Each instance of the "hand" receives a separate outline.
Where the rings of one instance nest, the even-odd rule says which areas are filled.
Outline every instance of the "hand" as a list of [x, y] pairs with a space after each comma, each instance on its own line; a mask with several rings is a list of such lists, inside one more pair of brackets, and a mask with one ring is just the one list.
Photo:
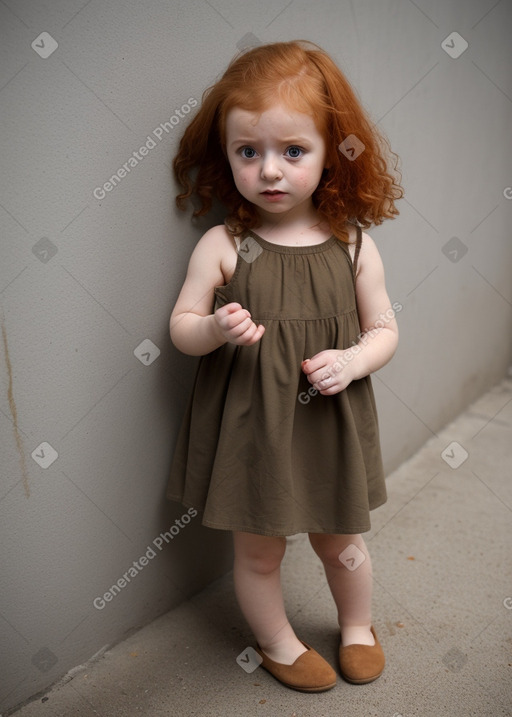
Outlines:
[[354, 372], [352, 366], [352, 361], [355, 355], [349, 351], [339, 350], [324, 350], [315, 355], [310, 359], [306, 359], [302, 362], [301, 366], [309, 381], [322, 395], [333, 395], [342, 391], [350, 384], [354, 377]]
[[221, 334], [225, 340], [236, 345], [250, 346], [260, 340], [265, 330], [263, 325], [256, 325], [251, 318], [251, 314], [238, 303], [233, 302], [225, 305], [218, 309], [214, 314], [217, 326]]

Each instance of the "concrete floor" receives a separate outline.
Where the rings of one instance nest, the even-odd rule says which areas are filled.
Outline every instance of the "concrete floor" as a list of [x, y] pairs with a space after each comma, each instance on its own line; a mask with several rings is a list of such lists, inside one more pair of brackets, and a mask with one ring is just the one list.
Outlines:
[[[339, 678], [337, 686], [329, 692], [313, 695], [286, 689], [259, 666], [249, 674], [235, 661], [254, 642], [235, 602], [231, 573], [218, 580], [196, 596], [133, 635], [41, 697], [16, 712], [16, 717], [123, 717], [127, 716], [276, 717], [408, 717], [412, 715], [443, 717], [512, 715], [512, 380], [506, 379], [474, 404], [388, 478], [389, 502], [372, 514], [373, 529], [366, 536], [374, 567], [374, 624], [386, 654], [387, 666], [380, 680], [365, 686], [350, 685]], [[299, 636], [314, 647], [336, 667], [338, 640], [334, 606], [320, 565], [304, 535], [291, 538], [282, 569], [289, 617]]]

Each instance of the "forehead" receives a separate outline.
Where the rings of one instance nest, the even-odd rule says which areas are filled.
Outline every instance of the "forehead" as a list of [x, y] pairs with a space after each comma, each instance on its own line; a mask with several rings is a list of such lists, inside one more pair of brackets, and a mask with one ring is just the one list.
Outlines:
[[235, 107], [229, 110], [226, 117], [226, 132], [229, 139], [241, 134], [245, 136], [276, 136], [280, 135], [287, 136], [299, 134], [309, 136], [313, 139], [322, 139], [312, 116], [301, 112], [294, 111], [284, 105], [275, 105], [263, 111], [251, 111], [239, 107]]

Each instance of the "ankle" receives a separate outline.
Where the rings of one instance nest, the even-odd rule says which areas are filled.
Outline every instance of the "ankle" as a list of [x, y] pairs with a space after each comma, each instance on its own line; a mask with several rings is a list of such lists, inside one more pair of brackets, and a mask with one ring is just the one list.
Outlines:
[[345, 647], [352, 644], [359, 644], [372, 646], [376, 643], [371, 629], [371, 624], [366, 625], [350, 626], [343, 626], [341, 629], [341, 635], [342, 645]]
[[278, 663], [290, 665], [296, 661], [301, 654], [305, 653], [307, 649], [299, 639], [294, 635], [280, 640], [276, 640], [263, 644], [259, 642], [259, 646], [264, 653], [272, 660]]

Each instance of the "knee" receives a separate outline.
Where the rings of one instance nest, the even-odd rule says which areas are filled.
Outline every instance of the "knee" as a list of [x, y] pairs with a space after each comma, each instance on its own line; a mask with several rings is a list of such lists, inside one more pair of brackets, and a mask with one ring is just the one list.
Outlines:
[[347, 535], [315, 534], [309, 534], [309, 540], [315, 552], [325, 565], [338, 568], [343, 564], [340, 559], [340, 555], [351, 546], [355, 546], [355, 548], [363, 553], [366, 559], [368, 554], [365, 543], [360, 534]]
[[269, 574], [279, 569], [286, 550], [286, 538], [272, 537], [244, 534], [242, 537], [240, 534], [234, 539], [235, 567], [243, 565], [244, 568], [261, 575]]

